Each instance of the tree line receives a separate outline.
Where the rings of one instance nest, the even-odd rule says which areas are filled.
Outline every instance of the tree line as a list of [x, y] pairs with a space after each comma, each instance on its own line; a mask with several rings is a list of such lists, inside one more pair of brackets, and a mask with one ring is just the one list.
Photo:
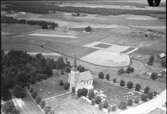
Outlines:
[[38, 20], [29, 20], [21, 19], [17, 19], [13, 17], [6, 16], [2, 16], [1, 19], [1, 23], [14, 24], [23, 24], [36, 25], [41, 26], [42, 29], [51, 29], [54, 30], [57, 26], [58, 28], [58, 24], [56, 23], [44, 21]]
[[47, 58], [43, 58], [45, 57], [40, 54], [35, 55], [37, 56], [31, 56], [24, 51], [20, 51], [12, 50], [7, 53], [5, 53], [2, 49], [1, 52], [1, 98], [5, 101], [11, 99], [12, 95], [13, 95], [18, 98], [22, 98], [26, 96], [25, 95], [24, 87], [27, 87], [41, 80], [46, 79], [52, 76], [52, 69], [65, 69], [66, 65], [67, 66], [62, 57], [61, 57], [55, 61], [53, 59]]

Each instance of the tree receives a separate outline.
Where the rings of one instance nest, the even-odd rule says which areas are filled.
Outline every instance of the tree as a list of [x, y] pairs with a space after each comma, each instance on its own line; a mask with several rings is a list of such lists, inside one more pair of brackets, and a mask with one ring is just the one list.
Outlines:
[[72, 87], [72, 93], [75, 94], [75, 87]]
[[132, 89], [133, 87], [133, 82], [129, 81], [127, 84], [128, 89]]
[[62, 81], [61, 79], [59, 85], [62, 86], [64, 85], [63, 79]]
[[86, 70], [83, 66], [79, 65], [77, 68], [79, 72], [84, 72]]
[[95, 95], [93, 90], [89, 90], [88, 97], [90, 100], [94, 99]]
[[131, 99], [129, 99], [127, 103], [128, 106], [132, 106], [133, 104], [133, 100]]
[[117, 81], [116, 77], [115, 79], [114, 77], [113, 82], [116, 83]]
[[123, 110], [127, 108], [127, 106], [126, 102], [121, 102], [120, 101], [119, 108]]
[[111, 107], [112, 112], [113, 111], [116, 111], [116, 106], [115, 105]]
[[105, 100], [103, 103], [103, 108], [108, 108], [109, 105], [107, 101]]
[[110, 75], [108, 73], [106, 76], [107, 81], [108, 80], [110, 80]]
[[65, 90], [69, 90], [70, 85], [67, 81], [65, 84], [64, 82], [64, 88]]
[[149, 65], [153, 65], [154, 60], [154, 56], [150, 56], [149, 61], [146, 63]]
[[102, 72], [99, 73], [99, 78], [102, 79], [104, 79], [104, 73]]
[[45, 107], [44, 111], [45, 109], [45, 114], [49, 114], [51, 110], [51, 107], [47, 106], [48, 107]]
[[96, 104], [100, 104], [102, 99], [101, 98], [100, 96], [96, 96], [95, 98], [95, 102]]
[[56, 62], [56, 68], [59, 69], [64, 69], [65, 68], [65, 64], [63, 58], [61, 57], [59, 57]]
[[123, 68], [122, 67], [119, 71], [118, 69], [118, 74], [120, 75], [124, 73], [125, 72]]
[[153, 92], [149, 92], [148, 94], [148, 98], [151, 99], [152, 99], [154, 95], [153, 96]]
[[125, 86], [125, 81], [121, 80], [120, 82], [120, 86]]
[[91, 32], [92, 30], [93, 29], [89, 26], [85, 28], [86, 33], [87, 32]]
[[32, 93], [32, 97], [35, 99], [37, 96], [37, 92], [33, 91]]
[[41, 101], [40, 104], [41, 108], [43, 109], [44, 108], [46, 104], [45, 101]]
[[158, 74], [154, 72], [151, 74], [151, 79], [156, 80], [158, 78]]
[[145, 94], [149, 93], [150, 89], [148, 86], [144, 88], [144, 93], [147, 93]]
[[147, 0], [147, 1], [149, 5], [150, 6], [155, 7], [159, 6], [159, 5], [161, 1], [162, 0]]
[[141, 100], [145, 102], [147, 101], [148, 96], [146, 94], [142, 94], [141, 96]]
[[24, 98], [26, 96], [26, 92], [25, 89], [17, 85], [16, 85], [13, 90], [13, 95], [17, 98]]
[[83, 88], [82, 91], [82, 95], [86, 97], [88, 93], [88, 90], [85, 88]]
[[36, 102], [38, 105], [41, 101], [41, 98], [39, 97], [40, 96], [36, 97]]
[[135, 101], [134, 101], [137, 105], [139, 102], [139, 98], [135, 98]]
[[141, 87], [141, 85], [140, 84], [136, 84], [135, 89], [135, 91], [140, 91]]
[[126, 71], [127, 73], [131, 73], [134, 72], [134, 68], [130, 66], [129, 65]]
[[81, 97], [82, 95], [82, 89], [78, 89], [77, 93], [78, 97]]

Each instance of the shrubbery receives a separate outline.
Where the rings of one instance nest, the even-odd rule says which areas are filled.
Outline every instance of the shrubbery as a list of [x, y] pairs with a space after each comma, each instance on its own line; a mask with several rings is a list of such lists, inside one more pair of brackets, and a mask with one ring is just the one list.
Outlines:
[[141, 85], [140, 84], [136, 84], [135, 89], [135, 91], [140, 91], [141, 87]]
[[43, 109], [44, 108], [46, 104], [45, 101], [41, 101], [40, 103], [40, 107]]
[[150, 89], [151, 88], [147, 86], [147, 87], [144, 88], [144, 92], [145, 94], [149, 93]]
[[110, 75], [108, 73], [106, 76], [107, 81], [108, 80], [110, 80]]
[[148, 98], [147, 94], [142, 94], [141, 96], [141, 100], [145, 102], [146, 102]]
[[36, 102], [38, 105], [41, 101], [41, 98], [39, 97], [40, 96], [36, 97]]
[[65, 90], [69, 90], [70, 85], [67, 81], [65, 84], [64, 82], [64, 88]]
[[63, 79], [62, 81], [61, 79], [59, 85], [62, 86], [64, 85]]
[[85, 96], [87, 96], [88, 92], [88, 90], [84, 88], [82, 89], [78, 89], [77, 93], [78, 97]]
[[87, 32], [91, 32], [92, 30], [93, 29], [89, 26], [85, 28], [86, 33]]
[[154, 80], [158, 79], [158, 74], [154, 72], [152, 73], [150, 78]]
[[115, 79], [114, 77], [113, 82], [116, 83], [117, 81], [116, 77]]
[[132, 106], [133, 104], [133, 100], [131, 99], [129, 99], [127, 103], [128, 106]]
[[126, 102], [122, 102], [119, 104], [119, 108], [123, 110], [127, 108], [127, 106]]
[[90, 100], [94, 99], [95, 95], [93, 90], [89, 90], [88, 97]]
[[132, 89], [133, 87], [133, 81], [132, 83], [131, 81], [127, 83], [127, 87], [128, 89]]
[[97, 96], [95, 98], [95, 102], [96, 104], [100, 104], [102, 100], [101, 97]]
[[121, 87], [125, 86], [125, 81], [121, 80], [120, 82], [120, 86], [123, 86]]
[[104, 79], [104, 73], [102, 72], [100, 72], [98, 76], [99, 76], [100, 79]]

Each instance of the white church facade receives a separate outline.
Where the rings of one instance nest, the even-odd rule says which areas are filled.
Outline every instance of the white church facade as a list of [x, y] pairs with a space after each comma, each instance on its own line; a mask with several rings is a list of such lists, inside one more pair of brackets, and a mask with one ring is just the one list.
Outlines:
[[73, 86], [75, 89], [75, 93], [77, 93], [78, 89], [82, 89], [85, 88], [89, 90], [94, 88], [93, 85], [93, 76], [91, 72], [90, 71], [80, 72], [78, 71], [75, 64], [77, 63], [74, 63], [74, 66], [68, 76], [68, 83], [70, 83], [70, 87], [69, 90], [72, 91]]

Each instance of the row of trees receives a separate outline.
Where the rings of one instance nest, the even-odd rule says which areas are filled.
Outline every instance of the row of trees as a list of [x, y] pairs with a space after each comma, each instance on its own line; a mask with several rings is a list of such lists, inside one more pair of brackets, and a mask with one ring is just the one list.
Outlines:
[[23, 24], [36, 25], [41, 26], [42, 29], [51, 29], [54, 30], [57, 26], [58, 28], [58, 24], [56, 23], [44, 21], [36, 20], [29, 20], [21, 19], [17, 19], [13, 17], [6, 16], [2, 16], [1, 19], [1, 23], [16, 24], [14, 23]]

